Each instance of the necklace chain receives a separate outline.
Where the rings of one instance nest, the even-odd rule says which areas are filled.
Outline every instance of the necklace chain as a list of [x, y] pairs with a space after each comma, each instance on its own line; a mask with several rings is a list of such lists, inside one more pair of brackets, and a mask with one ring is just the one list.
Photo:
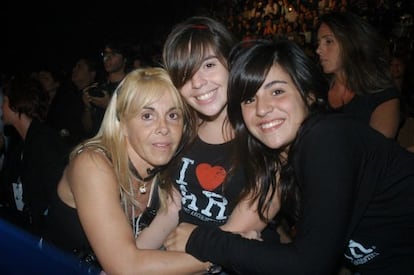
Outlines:
[[152, 180], [154, 178], [157, 169], [147, 169], [149, 176], [142, 178], [135, 167], [132, 163], [130, 159], [129, 158], [128, 162], [130, 170], [135, 178], [138, 180], [139, 185], [138, 189], [141, 194], [146, 194], [148, 181]]

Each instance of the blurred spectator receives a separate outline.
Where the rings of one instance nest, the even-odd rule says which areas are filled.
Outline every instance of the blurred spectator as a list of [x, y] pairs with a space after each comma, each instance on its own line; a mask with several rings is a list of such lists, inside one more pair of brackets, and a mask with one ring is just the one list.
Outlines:
[[83, 111], [81, 112], [81, 124], [83, 128], [84, 138], [92, 137], [98, 130], [102, 121], [105, 109], [98, 106], [91, 102], [91, 97], [103, 97], [106, 92], [104, 91], [105, 87], [100, 77], [100, 72], [97, 61], [90, 57], [80, 57], [72, 69], [72, 73], [71, 78], [72, 82], [76, 88], [79, 98], [82, 98], [83, 102]]
[[328, 100], [330, 106], [340, 112], [351, 114], [360, 120], [365, 122], [388, 138], [395, 138], [400, 124], [400, 105], [399, 94], [390, 76], [387, 46], [383, 38], [377, 30], [364, 19], [353, 13], [332, 12], [321, 17], [317, 34], [318, 42], [317, 53], [324, 72], [329, 78], [331, 87], [328, 93]]
[[[82, 116], [83, 123], [89, 137], [93, 136], [97, 133], [103, 118], [106, 109], [113, 93], [125, 76], [131, 67], [130, 62], [130, 48], [125, 44], [116, 41], [112, 41], [105, 44], [104, 48], [101, 54], [103, 59], [103, 63], [105, 72], [105, 79], [99, 87], [91, 87], [85, 90], [83, 94], [84, 110]], [[89, 68], [96, 72], [96, 67], [94, 68]]]
[[83, 135], [83, 131], [81, 122], [82, 104], [80, 97], [76, 95], [71, 87], [67, 83], [64, 76], [56, 70], [46, 68], [41, 70], [37, 74], [38, 78], [49, 97], [49, 102], [46, 123], [47, 124], [58, 132], [61, 138], [65, 141], [68, 146], [72, 147], [81, 141]]
[[[14, 194], [17, 196], [22, 195], [24, 224], [24, 228], [34, 235], [40, 235], [44, 226], [44, 218], [47, 212], [51, 196], [55, 190], [62, 173], [67, 160], [68, 148], [60, 137], [57, 132], [44, 123], [46, 117], [48, 105], [48, 96], [44, 91], [40, 82], [32, 78], [20, 76], [12, 79], [6, 87], [4, 91], [4, 102], [2, 106], [4, 123], [13, 126], [23, 141], [23, 146], [20, 157], [21, 163], [18, 172], [21, 182], [21, 186], [15, 184], [21, 191]], [[15, 192], [17, 190], [16, 186], [12, 186]]]
[[399, 53], [393, 53], [391, 59], [391, 63], [390, 68], [391, 76], [395, 84], [401, 95], [401, 127], [398, 134], [398, 141], [402, 146], [406, 148], [414, 145], [414, 82], [412, 68], [412, 63], [410, 57], [407, 55]]

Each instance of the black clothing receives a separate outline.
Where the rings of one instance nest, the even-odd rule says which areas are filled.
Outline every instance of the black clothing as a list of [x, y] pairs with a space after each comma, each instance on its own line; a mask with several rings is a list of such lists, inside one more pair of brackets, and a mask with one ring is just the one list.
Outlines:
[[340, 109], [343, 113], [352, 114], [356, 118], [369, 124], [370, 122], [371, 116], [373, 112], [378, 106], [384, 102], [392, 99], [399, 98], [399, 91], [395, 88], [387, 88], [377, 93], [369, 94], [362, 96], [355, 95], [349, 103], [345, 105]]
[[23, 185], [23, 200], [25, 204], [25, 210], [28, 220], [28, 231], [39, 236], [44, 225], [44, 217], [48, 208], [52, 194], [55, 192], [57, 184], [61, 177], [66, 164], [69, 150], [67, 146], [56, 132], [45, 124], [34, 119], [30, 125], [24, 141], [22, 156], [22, 164], [20, 173], [21, 181]]
[[4, 129], [4, 133], [7, 138], [7, 147], [5, 148], [3, 164], [0, 175], [0, 201], [1, 205], [0, 212], [0, 217], [5, 219], [9, 222], [20, 227], [22, 227], [24, 223], [23, 219], [22, 212], [17, 209], [13, 187], [13, 183], [17, 183], [19, 178], [19, 172], [21, 169], [21, 153], [23, 149], [23, 141], [22, 139], [16, 130], [12, 125], [5, 125]]
[[244, 239], [235, 234], [223, 232], [216, 228], [198, 227], [191, 235], [185, 251], [203, 261], [208, 260], [243, 274], [333, 274], [343, 255], [352, 263], [355, 270], [361, 274], [411, 274], [414, 255], [414, 155], [400, 147], [394, 140], [388, 139], [371, 128], [347, 116], [331, 114], [325, 117], [310, 119], [303, 127], [316, 123], [312, 127], [308, 127], [299, 138], [293, 159], [293, 164], [299, 183], [302, 187], [302, 201], [303, 211], [296, 226], [296, 237], [291, 244], [282, 244]]
[[81, 97], [71, 90], [63, 88], [59, 88], [50, 104], [47, 115], [46, 122], [50, 127], [56, 130], [67, 145], [72, 147], [78, 144], [84, 138], [84, 134], [81, 117], [83, 108], [83, 103]]
[[226, 179], [231, 163], [232, 152], [234, 145], [233, 141], [221, 144], [208, 144], [197, 137], [192, 146], [183, 155], [181, 159], [181, 165], [177, 172], [175, 180], [177, 187], [180, 191], [182, 196], [182, 207], [179, 213], [180, 222], [186, 222], [194, 224], [202, 224], [207, 223], [218, 226], [225, 224], [227, 220], [230, 216], [236, 204], [238, 196], [245, 184], [245, 179], [241, 168], [230, 178]]
[[[99, 130], [106, 110], [106, 108], [104, 108], [91, 104], [90, 113], [91, 113], [92, 123], [92, 127], [90, 131], [86, 134], [86, 138], [94, 137]], [[102, 91], [102, 95], [103, 97], [103, 92], [107, 92], [111, 97], [118, 86], [120, 82], [121, 81], [118, 82], [109, 82], [102, 84], [97, 84], [95, 83], [91, 85], [93, 86], [97, 85], [97, 87], [90, 88], [86, 88], [83, 90], [86, 90], [92, 93], [89, 95], [99, 97], [100, 95], [99, 91]]]
[[90, 246], [82, 227], [77, 213], [77, 209], [69, 206], [62, 201], [58, 196], [56, 190], [53, 194], [46, 221], [46, 230], [43, 236], [45, 240], [65, 251], [72, 252], [75, 250], [89, 250]]

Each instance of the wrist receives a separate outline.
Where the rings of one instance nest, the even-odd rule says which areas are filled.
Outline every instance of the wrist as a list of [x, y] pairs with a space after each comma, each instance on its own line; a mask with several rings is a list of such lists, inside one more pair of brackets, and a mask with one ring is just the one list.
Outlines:
[[206, 269], [206, 273], [204, 274], [217, 274], [221, 273], [222, 269], [223, 268], [219, 265], [212, 263], [211, 264], [209, 261], [208, 266]]

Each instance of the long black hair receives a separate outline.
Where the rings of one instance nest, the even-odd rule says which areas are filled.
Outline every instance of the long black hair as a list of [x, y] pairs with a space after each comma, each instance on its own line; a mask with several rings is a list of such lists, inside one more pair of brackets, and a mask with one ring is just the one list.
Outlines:
[[[228, 92], [228, 112], [229, 120], [235, 131], [237, 145], [239, 149], [235, 158], [235, 165], [244, 165], [248, 180], [244, 195], [254, 194], [254, 198], [258, 199], [258, 211], [261, 219], [266, 221], [264, 213], [267, 209], [267, 195], [275, 193], [278, 187], [281, 192], [281, 213], [285, 214], [288, 221], [295, 223], [300, 207], [300, 192], [290, 160], [282, 154], [287, 148], [270, 149], [249, 133], [244, 123], [241, 108], [242, 102], [253, 97], [262, 85], [271, 67], [277, 64], [289, 74], [298, 90], [310, 114], [324, 112], [326, 108], [326, 98], [328, 87], [326, 79], [315, 62], [308, 57], [296, 43], [289, 41], [279, 41], [275, 42], [264, 40], [241, 42], [233, 49], [229, 57], [230, 73]], [[279, 182], [275, 175], [279, 174]], [[291, 145], [289, 155], [293, 147]]]

